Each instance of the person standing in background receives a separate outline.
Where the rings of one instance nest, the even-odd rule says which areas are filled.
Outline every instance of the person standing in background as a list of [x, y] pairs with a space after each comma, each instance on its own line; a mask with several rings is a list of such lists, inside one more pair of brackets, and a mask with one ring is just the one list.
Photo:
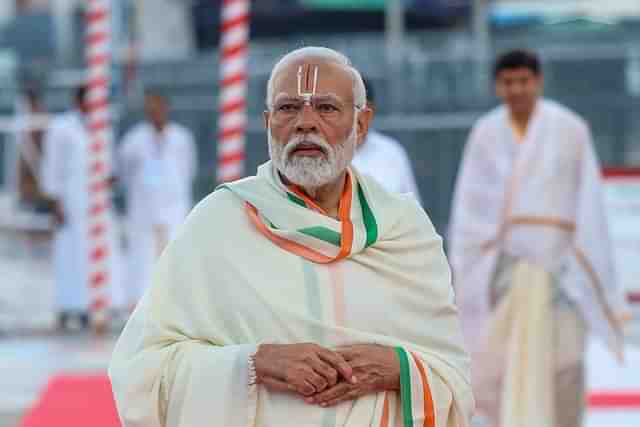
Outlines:
[[[43, 152], [41, 178], [42, 189], [48, 198], [53, 215], [55, 229], [53, 257], [59, 327], [64, 330], [71, 327], [73, 322], [85, 327], [89, 326], [89, 312], [90, 293], [89, 278], [90, 256], [89, 252], [90, 170], [89, 162], [91, 137], [88, 126], [88, 113], [87, 86], [81, 85], [74, 92], [74, 109], [52, 120], [46, 132]], [[113, 292], [117, 291], [120, 277], [119, 262], [120, 253], [116, 238], [116, 234], [112, 232], [109, 244], [108, 261], [109, 283]]]
[[[377, 179], [387, 190], [397, 193], [411, 193], [421, 203], [421, 198], [409, 158], [403, 146], [396, 140], [375, 130], [370, 128], [366, 138], [359, 146], [353, 159], [352, 164], [359, 172]], [[375, 113], [375, 91], [370, 81], [365, 76], [364, 81], [366, 89], [368, 107]]]
[[152, 266], [159, 255], [187, 215], [193, 204], [192, 188], [197, 169], [196, 147], [192, 133], [184, 127], [169, 120], [169, 104], [167, 98], [157, 91], [148, 91], [145, 96], [145, 121], [137, 125], [126, 133], [118, 150], [119, 175], [126, 190], [128, 259], [126, 277], [127, 289], [125, 289], [130, 308], [135, 305], [150, 282]]
[[623, 336], [620, 318], [626, 308], [623, 296], [617, 286], [603, 200], [600, 170], [588, 124], [578, 115], [558, 103], [542, 98], [543, 78], [539, 60], [533, 52], [515, 50], [498, 57], [494, 71], [496, 93], [504, 104], [485, 115], [474, 125], [465, 149], [453, 202], [449, 252], [457, 298], [474, 364], [474, 389], [479, 409], [489, 417], [494, 427], [579, 427], [584, 410], [585, 390], [584, 368], [585, 338], [589, 330], [604, 339], [614, 353], [622, 357]]

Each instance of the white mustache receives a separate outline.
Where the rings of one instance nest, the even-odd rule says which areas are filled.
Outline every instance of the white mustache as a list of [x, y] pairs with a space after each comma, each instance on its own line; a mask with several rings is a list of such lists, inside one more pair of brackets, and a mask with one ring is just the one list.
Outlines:
[[311, 146], [320, 149], [325, 155], [329, 155], [331, 148], [329, 144], [322, 138], [316, 135], [300, 135], [292, 138], [289, 142], [285, 147], [284, 152], [285, 158], [289, 158], [292, 152], [297, 149], [301, 146]]

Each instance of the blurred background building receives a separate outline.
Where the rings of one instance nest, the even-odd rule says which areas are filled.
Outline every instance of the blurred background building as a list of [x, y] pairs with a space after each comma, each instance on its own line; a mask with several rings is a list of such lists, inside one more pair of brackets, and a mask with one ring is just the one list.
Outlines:
[[[495, 52], [522, 45], [539, 51], [543, 59], [547, 94], [583, 114], [593, 127], [601, 158], [606, 165], [625, 165], [640, 161], [637, 119], [640, 93], [640, 5], [634, 0], [590, 1], [476, 1], [487, 5], [489, 23], [483, 50], [478, 48], [477, 32], [473, 32], [474, 10], [471, 0], [405, 0], [405, 16], [398, 62], [390, 64], [385, 53], [385, 2], [381, 0], [255, 0], [251, 28], [249, 116], [253, 119], [248, 143], [249, 173], [266, 157], [258, 115], [263, 110], [264, 84], [273, 61], [289, 49], [301, 45], [323, 44], [346, 52], [365, 73], [371, 76], [380, 98], [377, 127], [401, 139], [412, 156], [425, 203], [441, 232], [445, 230], [451, 191], [464, 138], [474, 117], [495, 103], [487, 67]], [[215, 168], [215, 142], [218, 68], [216, 46], [218, 40], [220, 0], [117, 0], [114, 18], [117, 60], [114, 94], [122, 118], [118, 123], [119, 132], [141, 116], [141, 90], [147, 86], [161, 87], [171, 96], [175, 117], [197, 133], [202, 165], [196, 191], [201, 196], [211, 190]], [[0, 9], [0, 83], [0, 115], [13, 112], [15, 93], [26, 84], [42, 86], [49, 109], [57, 111], [67, 104], [69, 87], [82, 75], [83, 3], [75, 0], [5, 1]], [[389, 71], [391, 67], [403, 73], [401, 79]]]

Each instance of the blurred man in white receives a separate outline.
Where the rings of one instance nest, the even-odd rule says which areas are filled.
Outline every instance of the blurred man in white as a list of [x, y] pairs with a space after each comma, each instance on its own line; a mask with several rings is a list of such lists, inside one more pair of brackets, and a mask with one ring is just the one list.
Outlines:
[[505, 54], [497, 60], [494, 73], [497, 94], [505, 104], [488, 113], [475, 124], [466, 147], [454, 198], [451, 228], [450, 260], [467, 340], [474, 357], [474, 385], [479, 408], [489, 416], [495, 427], [578, 427], [581, 422], [584, 398], [584, 368], [585, 334], [587, 329], [603, 338], [615, 353], [622, 354], [622, 334], [618, 315], [625, 308], [622, 294], [617, 289], [602, 197], [600, 173], [588, 126], [577, 114], [554, 102], [541, 98], [543, 80], [538, 58], [533, 53], [517, 50]]
[[[53, 120], [47, 130], [44, 143], [41, 176], [41, 185], [44, 193], [50, 198], [56, 230], [54, 242], [54, 263], [56, 290], [56, 302], [59, 312], [59, 323], [62, 328], [70, 327], [70, 321], [80, 320], [83, 327], [89, 324], [89, 260], [89, 212], [90, 202], [89, 163], [91, 138], [88, 127], [87, 116], [89, 110], [86, 86], [81, 86], [76, 89], [74, 97], [75, 109]], [[109, 244], [109, 261], [108, 272], [111, 291], [117, 292], [120, 277], [119, 252], [115, 234], [111, 234]]]
[[126, 290], [129, 306], [135, 305], [150, 282], [151, 270], [154, 262], [186, 216], [193, 205], [192, 186], [197, 170], [196, 149], [192, 133], [183, 126], [170, 121], [168, 100], [158, 91], [148, 91], [145, 97], [145, 109], [146, 121], [136, 126], [126, 134], [118, 151], [119, 172], [127, 191], [126, 201], [127, 206], [128, 264], [126, 275]]
[[309, 47], [290, 52], [274, 67], [267, 88], [267, 110], [264, 115], [271, 161], [259, 167], [257, 175], [222, 186], [197, 206], [159, 260], [151, 288], [144, 295], [117, 344], [109, 371], [119, 413], [125, 427], [189, 427], [208, 426], [243, 427], [398, 426], [468, 427], [472, 403], [468, 366], [442, 244], [427, 216], [412, 197], [388, 192], [372, 179], [360, 175], [349, 167], [356, 146], [366, 134], [371, 115], [360, 75], [345, 56], [329, 49]]
[[[409, 158], [403, 146], [396, 140], [373, 129], [369, 129], [367, 136], [359, 146], [351, 164], [361, 173], [370, 176], [379, 181], [387, 190], [397, 193], [411, 193], [420, 203], [421, 199]], [[373, 86], [368, 79], [363, 78], [367, 93], [367, 102], [370, 109], [375, 115], [375, 95]]]

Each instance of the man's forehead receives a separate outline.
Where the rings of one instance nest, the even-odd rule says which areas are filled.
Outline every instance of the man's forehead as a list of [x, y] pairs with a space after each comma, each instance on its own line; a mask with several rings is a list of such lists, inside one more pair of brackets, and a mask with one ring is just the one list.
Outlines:
[[274, 81], [274, 94], [282, 96], [302, 96], [311, 94], [316, 95], [326, 95], [330, 94], [343, 99], [353, 99], [353, 90], [352, 77], [346, 68], [340, 64], [326, 61], [322, 59], [306, 58], [306, 59], [293, 62], [280, 70]]

